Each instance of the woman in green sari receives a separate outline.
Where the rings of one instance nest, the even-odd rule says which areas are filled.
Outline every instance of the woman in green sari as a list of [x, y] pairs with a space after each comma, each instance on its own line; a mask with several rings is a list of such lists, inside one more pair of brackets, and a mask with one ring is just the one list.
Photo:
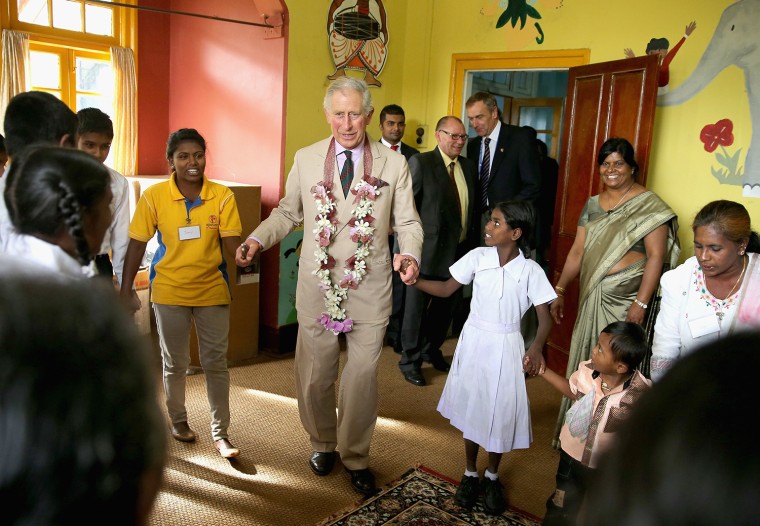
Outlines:
[[[564, 291], [576, 277], [580, 276], [580, 286], [578, 314], [573, 331], [567, 367], [567, 373], [573, 373], [581, 361], [588, 359], [602, 329], [613, 321], [629, 321], [644, 325], [647, 320], [647, 310], [658, 286], [662, 272], [677, 265], [680, 249], [678, 243], [676, 214], [666, 203], [635, 180], [638, 170], [633, 147], [625, 138], [610, 138], [602, 146], [597, 157], [604, 190], [599, 194], [589, 198], [580, 216], [575, 239], [555, 288], [559, 298], [550, 306], [555, 323], [560, 324], [564, 315]], [[571, 401], [563, 397], [552, 445], [559, 447], [558, 436]]]

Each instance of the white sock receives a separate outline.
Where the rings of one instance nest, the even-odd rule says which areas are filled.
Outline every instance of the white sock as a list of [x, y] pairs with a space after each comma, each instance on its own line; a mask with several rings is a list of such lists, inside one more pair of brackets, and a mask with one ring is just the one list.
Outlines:
[[498, 480], [498, 474], [494, 474], [492, 473], [487, 469], [484, 473], [485, 477], [493, 481]]
[[479, 478], [479, 475], [477, 471], [471, 471], [465, 470], [464, 474], [465, 476]]

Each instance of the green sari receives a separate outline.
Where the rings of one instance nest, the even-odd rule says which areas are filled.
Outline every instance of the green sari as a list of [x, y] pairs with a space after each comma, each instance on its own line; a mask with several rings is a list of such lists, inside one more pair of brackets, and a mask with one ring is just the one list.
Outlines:
[[[579, 302], [578, 313], [572, 336], [566, 373], [568, 379], [582, 361], [588, 360], [602, 330], [612, 322], [625, 320], [627, 312], [639, 289], [647, 259], [643, 259], [609, 276], [609, 271], [638, 242], [661, 225], [669, 224], [663, 272], [676, 266], [680, 252], [677, 234], [677, 217], [674, 211], [653, 192], [647, 191], [623, 203], [620, 207], [591, 219], [585, 226], [586, 232], [583, 257], [581, 261]], [[558, 438], [567, 412], [572, 403], [570, 399], [563, 397], [554, 434], [553, 447], [559, 448]], [[653, 325], [655, 316], [652, 312], [648, 312], [648, 325]]]

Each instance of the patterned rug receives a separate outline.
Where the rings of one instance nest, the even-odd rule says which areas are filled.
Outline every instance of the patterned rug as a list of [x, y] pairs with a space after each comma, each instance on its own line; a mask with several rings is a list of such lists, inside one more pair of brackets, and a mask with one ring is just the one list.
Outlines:
[[490, 516], [483, 511], [482, 497], [470, 512], [456, 505], [454, 499], [457, 483], [423, 466], [419, 465], [404, 474], [400, 479], [384, 487], [379, 494], [361, 502], [350, 508], [337, 513], [320, 522], [315, 526], [418, 526], [459, 526], [470, 525], [539, 526], [541, 521], [537, 518], [515, 509], [510, 509], [500, 516]]

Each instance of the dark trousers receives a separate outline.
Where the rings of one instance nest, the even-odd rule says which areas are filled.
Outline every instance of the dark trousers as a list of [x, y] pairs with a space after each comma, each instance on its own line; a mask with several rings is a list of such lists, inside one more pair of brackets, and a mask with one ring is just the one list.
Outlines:
[[[392, 310], [388, 326], [386, 332], [385, 341], [386, 345], [392, 346], [397, 353], [401, 353], [401, 332], [403, 324], [403, 319], [404, 305], [407, 285], [405, 285], [401, 279], [399, 272], [392, 271]], [[398, 248], [394, 247], [395, 241], [394, 235], [389, 235], [389, 244], [392, 262], [394, 254], [398, 253]]]
[[[402, 351], [399, 366], [402, 372], [419, 370], [423, 361], [430, 362], [442, 359], [442, 353], [440, 349], [448, 334], [452, 319], [454, 307], [461, 300], [462, 294], [461, 288], [448, 298], [442, 298], [429, 295], [411, 286], [406, 292], [406, 299], [404, 307], [404, 318], [401, 334]], [[428, 279], [442, 279], [426, 277]]]
[[100, 254], [95, 256], [94, 260], [97, 271], [97, 276], [106, 278], [110, 280], [113, 280], [114, 273], [112, 263], [108, 254]]
[[560, 450], [560, 458], [556, 475], [556, 490], [547, 500], [546, 506], [547, 510], [542, 525], [547, 526], [576, 526], [578, 514], [582, 506], [590, 480], [594, 473], [593, 469], [586, 466], [569, 456], [564, 450]]

